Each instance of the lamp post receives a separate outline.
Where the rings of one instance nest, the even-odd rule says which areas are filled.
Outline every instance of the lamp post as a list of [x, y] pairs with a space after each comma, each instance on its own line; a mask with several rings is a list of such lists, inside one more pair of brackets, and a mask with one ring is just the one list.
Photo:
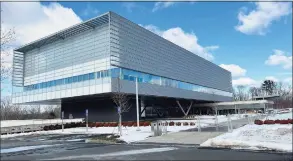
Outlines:
[[138, 94], [138, 77], [136, 77], [136, 104], [137, 118], [137, 129], [135, 130], [140, 131], [139, 124], [139, 109]]

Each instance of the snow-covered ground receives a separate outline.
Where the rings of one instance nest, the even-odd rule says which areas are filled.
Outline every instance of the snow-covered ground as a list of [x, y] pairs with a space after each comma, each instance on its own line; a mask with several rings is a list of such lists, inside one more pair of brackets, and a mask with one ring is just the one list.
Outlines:
[[[267, 150], [275, 150], [279, 151], [292, 152], [292, 124], [285, 125], [276, 124], [272, 125], [246, 125], [237, 129], [230, 133], [226, 133], [221, 135], [214, 138], [209, 139], [205, 142], [201, 144], [201, 146], [208, 147], [227, 147], [241, 149]], [[285, 119], [292, 118], [292, 111], [291, 113], [281, 114], [277, 114], [273, 116], [269, 116], [269, 119]]]
[[270, 115], [265, 119], [273, 120], [277, 120], [277, 119], [281, 120], [292, 119], [292, 111], [287, 113], [283, 113]]
[[275, 150], [279, 151], [292, 152], [292, 125], [278, 125], [246, 125], [235, 130], [231, 133], [226, 133], [211, 139], [209, 139], [205, 142], [200, 145], [206, 147], [225, 147], [241, 149], [265, 150]]
[[[118, 132], [118, 128], [116, 127], [108, 127], [88, 128], [88, 131], [86, 131], [86, 128], [82, 127], [80, 128], [74, 128], [64, 129], [64, 131], [60, 130], [41, 131], [25, 133], [15, 134], [1, 135], [1, 138], [5, 138], [21, 136], [25, 135], [44, 134], [110, 134], [114, 133], [117, 134]], [[137, 127], [123, 127], [123, 134], [120, 138], [120, 139], [130, 143], [130, 142], [134, 142], [144, 140], [148, 137], [152, 136], [151, 127], [149, 126], [147, 127], [140, 127], [140, 131], [136, 131]], [[194, 122], [196, 126], [167, 126], [167, 131], [170, 132], [176, 132], [193, 128], [197, 128], [198, 124], [197, 120], [169, 120], [166, 122], [170, 122], [173, 121], [174, 123], [179, 122], [183, 123], [184, 122]], [[200, 126], [203, 127], [215, 126], [215, 117], [213, 116], [201, 116], [200, 122]], [[218, 118], [218, 123], [224, 122], [227, 121], [227, 116], [223, 115], [219, 115]], [[244, 114], [239, 114], [241, 115], [235, 114], [237, 115], [231, 115], [231, 120], [235, 120], [240, 119], [244, 117]]]
[[[1, 125], [1, 127], [7, 127], [18, 126], [40, 124], [61, 124], [62, 120], [60, 119], [35, 119], [33, 120], [8, 120], [0, 121]], [[64, 119], [63, 122], [65, 123], [76, 122], [80, 122], [83, 120], [81, 119]]]

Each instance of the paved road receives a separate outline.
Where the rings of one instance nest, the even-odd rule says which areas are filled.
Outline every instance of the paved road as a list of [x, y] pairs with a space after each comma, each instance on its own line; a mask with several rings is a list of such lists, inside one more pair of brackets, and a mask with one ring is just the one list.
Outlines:
[[[108, 160], [112, 159], [123, 160], [244, 160], [277, 160], [286, 161], [292, 159], [291, 154], [286, 154], [262, 152], [256, 152], [242, 151], [218, 149], [202, 149], [196, 146], [173, 145], [167, 144], [107, 144], [85, 143], [82, 139], [78, 141], [77, 138], [81, 136], [72, 136], [70, 137], [75, 138], [70, 141], [66, 141], [70, 135], [67, 135], [65, 140], [62, 135], [48, 135], [41, 138], [41, 139], [35, 136], [20, 137], [16, 139], [6, 139], [5, 141], [1, 140], [1, 160], [46, 160], [50, 159], [61, 160], [73, 160], [81, 159]], [[15, 148], [13, 147], [18, 147], [18, 151], [26, 145], [51, 145], [53, 146], [21, 151], [2, 153]]]

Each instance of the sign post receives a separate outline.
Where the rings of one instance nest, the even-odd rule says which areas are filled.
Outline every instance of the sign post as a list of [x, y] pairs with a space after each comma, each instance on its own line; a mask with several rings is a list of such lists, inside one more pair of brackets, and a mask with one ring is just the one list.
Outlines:
[[88, 109], [86, 109], [86, 130], [88, 133]]
[[61, 115], [62, 123], [62, 133], [64, 130], [64, 126], [63, 122], [64, 116], [64, 112], [63, 110]]

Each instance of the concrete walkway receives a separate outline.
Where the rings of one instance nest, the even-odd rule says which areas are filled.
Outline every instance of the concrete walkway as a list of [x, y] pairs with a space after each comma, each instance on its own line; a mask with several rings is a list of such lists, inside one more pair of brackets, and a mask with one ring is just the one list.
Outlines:
[[[215, 126], [205, 127], [201, 128], [201, 132], [198, 132], [198, 128], [194, 128], [178, 132], [170, 133], [160, 136], [147, 138], [146, 140], [140, 141], [140, 143], [163, 143], [184, 144], [189, 144], [198, 145], [204, 142], [209, 139], [217, 136], [222, 134], [226, 132], [228, 132], [228, 123], [226, 122], [221, 122], [223, 123], [219, 123], [218, 130], [219, 131], [217, 131]], [[234, 130], [235, 129], [245, 125], [249, 123], [247, 118], [243, 118], [236, 120], [232, 120], [232, 124]], [[257, 117], [253, 117], [254, 120]]]
[[169, 133], [165, 135], [155, 137], [151, 137], [145, 140], [139, 142], [144, 143], [166, 143], [183, 144], [193, 144], [198, 145], [204, 142], [210, 138], [216, 137], [217, 136], [223, 134], [223, 132], [177, 132], [173, 133]]

